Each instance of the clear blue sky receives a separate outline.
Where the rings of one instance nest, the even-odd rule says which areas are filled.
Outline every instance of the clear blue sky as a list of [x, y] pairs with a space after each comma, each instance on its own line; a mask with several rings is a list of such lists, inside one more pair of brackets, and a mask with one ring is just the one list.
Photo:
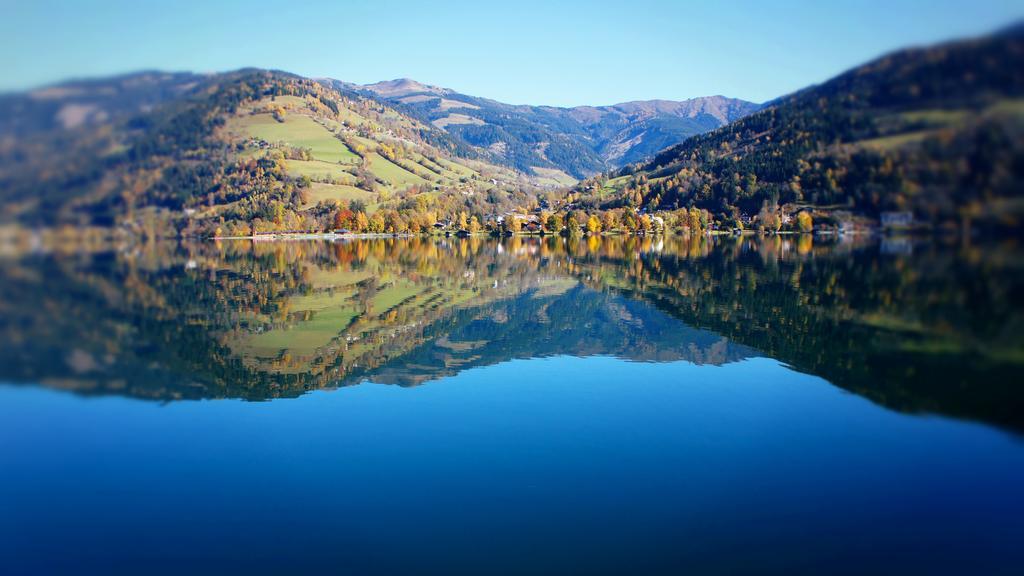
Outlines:
[[281, 69], [309, 76], [325, 76], [362, 83], [406, 77], [512, 103], [563, 105], [604, 104], [637, 99], [676, 99], [717, 94], [763, 101], [826, 79], [858, 63], [899, 47], [988, 32], [1024, 17], [1023, 0], [811, 1], [802, 0], [706, 2], [641, 0], [590, 2], [564, 0], [485, 2], [362, 0], [306, 2], [296, 0], [168, 1], [163, 0], [1, 1], [8, 5], [0, 22], [0, 47], [5, 59], [0, 90], [24, 89], [73, 77], [94, 76], [144, 69], [221, 71], [250, 66]]

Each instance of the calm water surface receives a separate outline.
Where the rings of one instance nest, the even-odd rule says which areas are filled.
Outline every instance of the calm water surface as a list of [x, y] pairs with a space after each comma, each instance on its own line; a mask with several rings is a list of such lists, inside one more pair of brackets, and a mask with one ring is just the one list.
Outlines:
[[386, 241], [155, 246], [93, 253], [8, 255], [0, 258], [0, 553], [3, 573], [396, 573], [858, 573], [871, 572], [1016, 574], [1024, 563], [1024, 395], [1024, 261], [1015, 247], [900, 241], [661, 239]]

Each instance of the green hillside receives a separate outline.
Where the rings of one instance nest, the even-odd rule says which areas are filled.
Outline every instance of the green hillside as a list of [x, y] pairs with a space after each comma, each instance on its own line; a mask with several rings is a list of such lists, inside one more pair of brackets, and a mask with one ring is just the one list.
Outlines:
[[[456, 156], [457, 144], [437, 128], [404, 115], [376, 101], [339, 93], [314, 81], [279, 72], [246, 70], [197, 79], [172, 76], [150, 80], [169, 83], [167, 100], [153, 102], [152, 89], [136, 98], [148, 106], [122, 110], [113, 106], [96, 120], [74, 129], [43, 121], [63, 107], [78, 105], [72, 90], [64, 103], [39, 111], [36, 126], [18, 126], [24, 137], [16, 149], [0, 149], [0, 183], [5, 191], [0, 200], [3, 219], [27, 224], [112, 226], [146, 236], [232, 234], [284, 231], [322, 231], [341, 227], [372, 232], [416, 232], [429, 229], [435, 221], [469, 213], [481, 221], [485, 215], [526, 203], [545, 187], [553, 188], [559, 183], [547, 177], [530, 177], [476, 159]], [[19, 110], [34, 99], [29, 95], [7, 97], [1, 104]]]

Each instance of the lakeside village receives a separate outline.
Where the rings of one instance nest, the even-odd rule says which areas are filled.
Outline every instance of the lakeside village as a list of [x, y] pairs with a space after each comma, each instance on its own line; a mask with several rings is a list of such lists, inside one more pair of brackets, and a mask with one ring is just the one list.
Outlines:
[[[559, 236], [573, 237], [596, 236], [700, 235], [712, 236], [783, 235], [815, 235], [827, 237], [852, 237], [904, 235], [910, 233], [959, 232], [960, 228], [936, 227], [927, 222], [916, 220], [911, 212], [883, 212], [878, 219], [838, 209], [833, 210], [787, 205], [752, 216], [743, 214], [728, 224], [715, 221], [709, 212], [695, 208], [649, 213], [645, 209], [622, 208], [593, 212], [572, 208], [570, 204], [557, 213], [543, 207], [528, 211], [510, 211], [485, 217], [483, 221], [464, 212], [422, 223], [418, 226], [403, 225], [399, 214], [392, 210], [377, 210], [368, 219], [364, 212], [342, 208], [334, 214], [333, 225], [323, 230], [260, 230], [256, 223], [247, 224], [250, 234], [221, 234], [220, 228], [206, 238], [220, 240], [284, 241], [289, 240], [340, 240], [426, 236], [455, 237]], [[50, 249], [67, 250], [108, 246], [111, 241], [128, 242], [143, 239], [170, 238], [144, 230], [158, 227], [154, 216], [149, 227], [129, 227], [61, 226], [46, 228], [0, 225], [0, 254]], [[183, 229], [176, 237], [202, 238]], [[185, 209], [185, 218], [194, 217], [194, 211]]]
[[[532, 235], [536, 236], [651, 235], [676, 234], [703, 235], [765, 235], [812, 234], [827, 236], [864, 235], [921, 231], [930, 228], [916, 221], [911, 212], [886, 212], [874, 219], [839, 210], [828, 211], [788, 205], [752, 216], [742, 214], [728, 226], [715, 221], [707, 211], [694, 208], [653, 213], [629, 210], [611, 210], [591, 214], [581, 211], [550, 212], [539, 208], [532, 212], [509, 212], [487, 216], [483, 222], [463, 212], [453, 217], [438, 220], [425, 230], [412, 230], [394, 226], [385, 215], [378, 213], [362, 221], [340, 218], [337, 227], [321, 232], [302, 230], [254, 231], [248, 236], [213, 235], [215, 239], [252, 239], [256, 240], [403, 237], [422, 235], [434, 235], [450, 237]], [[349, 221], [357, 226], [345, 226]]]

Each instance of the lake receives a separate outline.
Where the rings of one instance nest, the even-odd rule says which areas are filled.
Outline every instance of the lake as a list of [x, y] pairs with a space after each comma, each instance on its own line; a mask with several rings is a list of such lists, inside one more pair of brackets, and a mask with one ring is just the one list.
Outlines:
[[391, 239], [338, 242], [240, 242], [141, 245], [89, 251], [8, 253], [0, 257], [0, 569], [4, 574], [82, 573], [424, 574], [924, 573], [1017, 574], [1024, 563], [1024, 256], [1016, 245], [905, 239], [725, 238], [642, 238]]

